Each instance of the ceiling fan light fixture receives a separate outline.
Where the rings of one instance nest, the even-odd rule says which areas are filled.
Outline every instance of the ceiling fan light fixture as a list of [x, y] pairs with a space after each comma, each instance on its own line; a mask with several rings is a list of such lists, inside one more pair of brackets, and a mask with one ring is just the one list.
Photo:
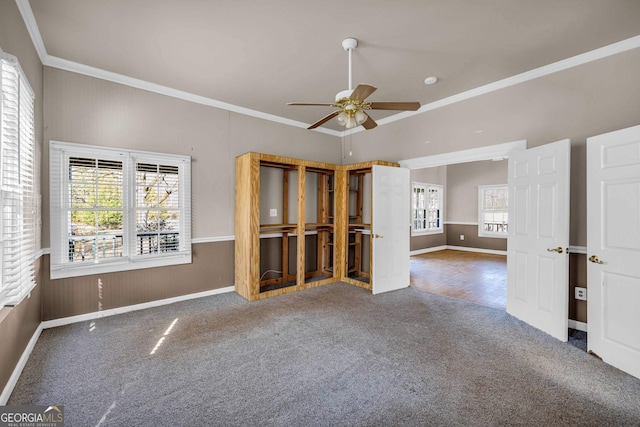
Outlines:
[[354, 116], [352, 115], [348, 115], [348, 117], [346, 120], [345, 126], [347, 129], [351, 129], [356, 127], [358, 124]]
[[338, 109], [337, 110], [310, 125], [307, 129], [314, 129], [322, 125], [335, 117], [338, 124], [347, 128], [351, 129], [361, 125], [368, 130], [375, 128], [378, 124], [364, 111], [369, 110], [390, 110], [415, 111], [420, 108], [419, 102], [374, 102], [366, 101], [367, 97], [377, 90], [377, 88], [366, 84], [360, 84], [353, 90], [352, 81], [351, 53], [358, 45], [358, 41], [354, 38], [348, 38], [343, 40], [342, 47], [348, 52], [349, 62], [349, 70], [348, 74], [349, 80], [348, 89], [337, 93], [335, 99], [335, 103], [287, 103], [287, 105], [308, 106], [330, 106]]
[[368, 116], [361, 110], [357, 110], [354, 116], [356, 121], [358, 125], [360, 125], [366, 121]]

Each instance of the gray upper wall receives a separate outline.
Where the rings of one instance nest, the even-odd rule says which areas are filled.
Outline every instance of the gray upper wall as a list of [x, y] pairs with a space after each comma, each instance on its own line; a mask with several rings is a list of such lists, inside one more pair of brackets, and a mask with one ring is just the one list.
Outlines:
[[586, 246], [586, 138], [603, 133], [640, 124], [640, 87], [637, 83], [637, 73], [640, 68], [640, 49], [635, 49], [385, 125], [344, 137], [341, 146], [339, 138], [176, 99], [52, 68], [42, 67], [14, 2], [0, 2], [0, 47], [6, 52], [17, 55], [36, 93], [36, 133], [42, 159], [42, 247], [49, 246], [48, 181], [48, 139], [189, 155], [193, 157], [193, 237], [205, 239], [233, 235], [234, 157], [247, 151], [253, 151], [344, 164], [375, 159], [395, 161], [525, 139], [531, 147], [567, 138], [572, 139], [571, 245]]
[[592, 136], [640, 124], [640, 86], [637, 81], [640, 64], [640, 49], [635, 49], [530, 81], [381, 126], [371, 131], [359, 132], [347, 137], [344, 143], [353, 154], [349, 161], [361, 161], [374, 158], [384, 160], [396, 161], [526, 139], [530, 148], [566, 138], [572, 139], [571, 182], [571, 219], [570, 244], [586, 247], [586, 139]]
[[45, 161], [43, 165], [43, 224], [43, 239], [48, 245], [49, 237], [48, 141], [55, 140], [85, 144], [185, 155], [192, 156], [192, 235], [194, 239], [206, 239], [232, 236], [234, 231], [235, 157], [249, 151], [334, 163], [340, 163], [341, 146], [339, 138], [239, 114], [53, 68], [45, 67]]
[[482, 161], [451, 165], [447, 166], [447, 185], [445, 189], [446, 198], [445, 217], [445, 221], [450, 222], [470, 222], [477, 223], [478, 219], [478, 186], [483, 185], [506, 184], [508, 179], [507, 160], [501, 161]]

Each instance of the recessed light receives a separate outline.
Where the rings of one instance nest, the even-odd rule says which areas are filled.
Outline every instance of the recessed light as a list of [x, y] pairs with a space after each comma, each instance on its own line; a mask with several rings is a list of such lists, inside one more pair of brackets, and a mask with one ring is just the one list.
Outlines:
[[483, 133], [483, 130], [480, 129], [475, 131], [473, 132], [477, 134]]
[[424, 83], [427, 85], [432, 85], [438, 82], [438, 78], [434, 76], [430, 76], [430, 77], [425, 78]]

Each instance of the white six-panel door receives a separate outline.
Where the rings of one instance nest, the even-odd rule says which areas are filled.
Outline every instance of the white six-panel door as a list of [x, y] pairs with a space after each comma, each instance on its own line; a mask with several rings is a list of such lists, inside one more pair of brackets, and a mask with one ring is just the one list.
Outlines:
[[372, 229], [371, 236], [373, 261], [372, 266], [372, 293], [376, 294], [408, 287], [410, 280], [410, 190], [409, 170], [405, 168], [391, 167], [374, 165], [372, 169]]
[[564, 140], [530, 149], [510, 155], [508, 171], [509, 177], [509, 215], [507, 281], [507, 312], [563, 341], [568, 341], [568, 296], [569, 198], [570, 140]]
[[640, 126], [626, 129], [587, 139], [587, 215], [588, 235], [587, 239], [588, 291], [588, 349], [606, 361], [640, 379]]

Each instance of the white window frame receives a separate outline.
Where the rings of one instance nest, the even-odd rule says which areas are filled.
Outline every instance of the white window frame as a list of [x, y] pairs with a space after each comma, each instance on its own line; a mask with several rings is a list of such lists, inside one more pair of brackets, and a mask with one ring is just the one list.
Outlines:
[[506, 239], [507, 235], [508, 219], [505, 224], [504, 231], [486, 231], [485, 228], [484, 216], [485, 211], [484, 200], [485, 200], [484, 193], [486, 190], [499, 189], [504, 189], [507, 193], [507, 205], [502, 212], [508, 213], [508, 184], [498, 184], [494, 185], [478, 185], [478, 237], [501, 238]]
[[[50, 159], [51, 258], [50, 269], [51, 279], [82, 276], [92, 274], [105, 273], [191, 263], [192, 259], [191, 242], [191, 160], [189, 156], [174, 155], [55, 141], [50, 141], [49, 153]], [[70, 157], [83, 157], [123, 161], [123, 241], [122, 256], [95, 260], [88, 262], [70, 262], [68, 258], [70, 221], [69, 179], [68, 172]], [[136, 255], [136, 208], [135, 204], [136, 170], [136, 163], [153, 163], [177, 166], [179, 171], [179, 207], [180, 211], [179, 244], [176, 251]]]
[[[440, 234], [444, 232], [444, 185], [414, 182], [412, 184], [412, 196], [411, 201], [412, 205], [411, 212], [412, 216], [411, 221], [411, 235], [414, 236]], [[417, 206], [417, 200], [415, 196], [416, 190], [422, 190], [426, 197], [425, 201], [428, 205], [428, 195], [432, 190], [438, 193], [438, 206], [436, 210], [438, 216], [437, 221], [437, 225], [430, 225], [428, 219], [430, 210], [427, 204], [424, 209]], [[416, 228], [417, 221], [420, 221], [417, 217], [417, 211], [422, 209], [425, 213], [425, 219], [421, 221], [426, 222], [425, 228]]]
[[0, 272], [0, 307], [18, 305], [36, 286], [34, 268], [38, 220], [35, 179], [35, 95], [16, 57], [0, 51]]

